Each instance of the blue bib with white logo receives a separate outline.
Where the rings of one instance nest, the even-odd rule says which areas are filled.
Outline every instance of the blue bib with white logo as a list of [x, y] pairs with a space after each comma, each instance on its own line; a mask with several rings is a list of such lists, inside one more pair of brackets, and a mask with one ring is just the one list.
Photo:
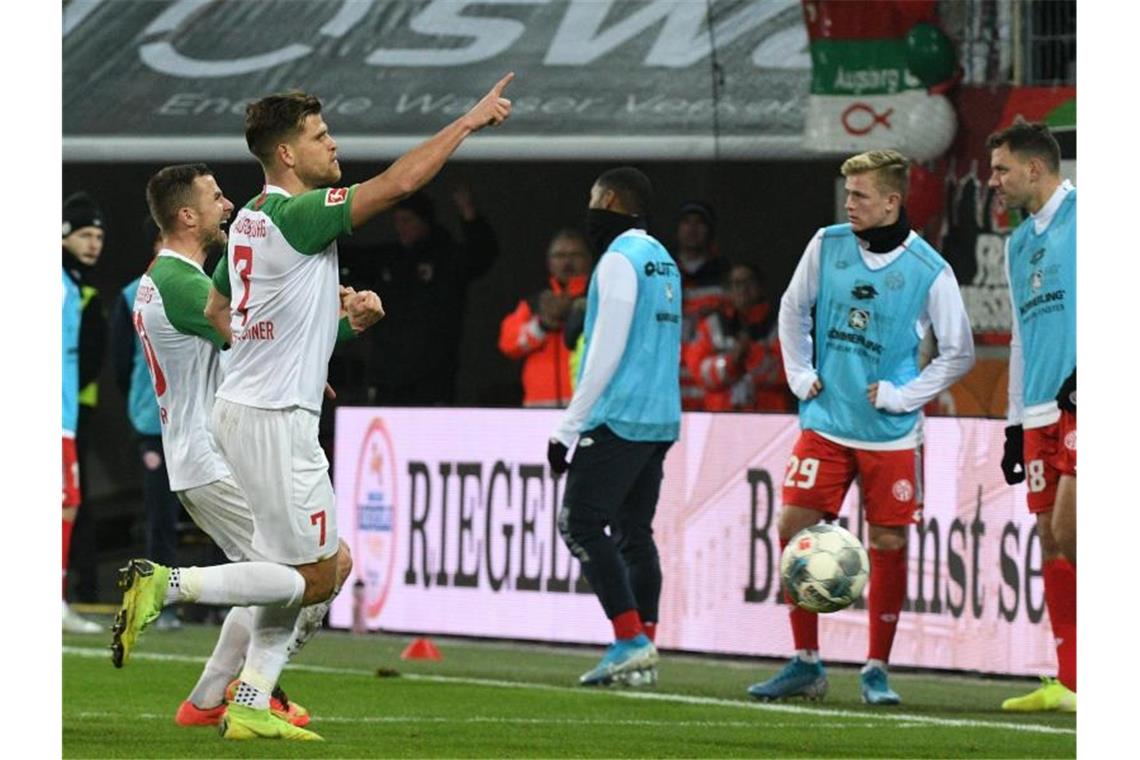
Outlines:
[[918, 376], [918, 351], [921, 339], [914, 328], [925, 305], [931, 285], [947, 265], [940, 255], [920, 237], [914, 236], [896, 260], [877, 270], [870, 270], [863, 261], [858, 240], [848, 223], [825, 228], [821, 245], [819, 292], [816, 305], [815, 328], [816, 368], [824, 390], [815, 398], [799, 402], [800, 427], [860, 441], [881, 442], [902, 438], [914, 428], [919, 412], [895, 414], [876, 409], [867, 398], [867, 385], [884, 379], [898, 387]]
[[1051, 401], [1076, 365], [1076, 190], [1067, 194], [1047, 228], [1040, 235], [1036, 232], [1033, 220], [1029, 218], [1015, 230], [1009, 241], [1009, 268], [1013, 315], [1018, 321], [1024, 366], [1023, 399], [1027, 407]]
[[[146, 363], [141, 342], [136, 333], [133, 343], [132, 368], [128, 398], [128, 414], [132, 425], [138, 433], [146, 435], [161, 435], [161, 426], [158, 407], [149, 370]], [[122, 293], [128, 306], [132, 311], [141, 277], [139, 277], [123, 288]]]
[[[619, 437], [635, 441], [675, 441], [679, 435], [681, 411], [679, 379], [681, 333], [681, 278], [676, 264], [662, 245], [644, 231], [634, 229], [623, 233], [610, 244], [609, 251], [624, 256], [631, 262], [637, 275], [637, 298], [627, 343], [616, 371], [592, 410], [583, 428], [587, 430], [605, 424]], [[596, 269], [588, 290], [585, 324], [585, 346], [580, 368], [587, 365], [598, 310], [597, 273]]]

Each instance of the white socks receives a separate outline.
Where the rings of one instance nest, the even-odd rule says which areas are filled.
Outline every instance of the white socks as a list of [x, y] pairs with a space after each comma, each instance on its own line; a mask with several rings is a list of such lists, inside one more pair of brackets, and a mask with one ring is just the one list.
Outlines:
[[244, 662], [251, 635], [254, 613], [254, 609], [247, 607], [233, 607], [226, 616], [216, 645], [197, 683], [188, 698], [195, 706], [204, 709], [215, 707], [223, 703], [227, 686], [236, 677]]
[[239, 688], [234, 702], [258, 709], [268, 709], [270, 697], [288, 658], [287, 650], [292, 637], [299, 612], [298, 608], [260, 607], [254, 613], [252, 634], [245, 665], [241, 672]]
[[288, 658], [292, 659], [304, 646], [313, 635], [318, 632], [331, 604], [331, 600], [302, 607], [299, 613], [293, 634], [287, 648]]
[[796, 656], [804, 662], [812, 664], [820, 662], [819, 652], [816, 650], [803, 649], [801, 650], [797, 650]]
[[861, 670], [861, 673], [865, 673], [874, 668], [882, 669], [884, 672], [887, 671], [887, 664], [885, 661], [874, 659], [869, 659]]
[[285, 565], [267, 562], [240, 562], [213, 566], [176, 568], [172, 570], [165, 603], [197, 603], [222, 606], [263, 606], [296, 607], [302, 600], [305, 589], [304, 577], [295, 569]]

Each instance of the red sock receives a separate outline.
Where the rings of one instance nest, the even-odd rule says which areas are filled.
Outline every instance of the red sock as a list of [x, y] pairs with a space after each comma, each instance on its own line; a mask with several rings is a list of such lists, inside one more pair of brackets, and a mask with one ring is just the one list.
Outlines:
[[655, 642], [655, 637], [657, 626], [657, 622], [643, 622], [642, 624], [643, 630], [646, 635], [651, 641]]
[[907, 588], [907, 551], [905, 547], [898, 550], [890, 551], [871, 548], [869, 552], [871, 569], [868, 606], [869, 610], [869, 637], [868, 658], [888, 662]]
[[[785, 600], [789, 608], [789, 617], [792, 631], [795, 650], [809, 650], [818, 651], [818, 615], [803, 609], [796, 605], [785, 591]], [[780, 543], [781, 553], [789, 541], [781, 539]]]
[[631, 609], [616, 616], [612, 619], [612, 623], [616, 639], [630, 639], [644, 632], [643, 624], [642, 624], [639, 613], [636, 609]]
[[62, 529], [62, 579], [64, 595], [66, 596], [66, 580], [70, 546], [72, 531], [74, 522], [64, 519]]
[[1076, 692], [1077, 670], [1077, 603], [1076, 570], [1065, 558], [1057, 558], [1044, 563], [1042, 568], [1046, 603], [1056, 643], [1058, 664], [1058, 680], [1072, 691]]

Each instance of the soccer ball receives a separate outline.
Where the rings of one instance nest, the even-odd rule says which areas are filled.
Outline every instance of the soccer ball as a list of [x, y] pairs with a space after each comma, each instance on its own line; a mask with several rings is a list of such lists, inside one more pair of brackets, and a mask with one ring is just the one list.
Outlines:
[[784, 550], [781, 560], [781, 574], [784, 586], [793, 602], [805, 610], [818, 613], [833, 612], [848, 607], [860, 596], [869, 576], [869, 561], [867, 553], [856, 537], [844, 528], [833, 524], [819, 524], [808, 527], [795, 535]]

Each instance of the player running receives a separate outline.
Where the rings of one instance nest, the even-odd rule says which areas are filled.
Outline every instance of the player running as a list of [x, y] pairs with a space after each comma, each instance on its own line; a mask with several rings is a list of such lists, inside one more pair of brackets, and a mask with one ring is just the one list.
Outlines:
[[[969, 322], [952, 269], [928, 243], [910, 229], [904, 206], [910, 161], [895, 150], [861, 153], [843, 163], [848, 223], [821, 228], [811, 239], [782, 299], [779, 317], [779, 335], [789, 386], [799, 399], [800, 433], [786, 471], [778, 525], [781, 549], [803, 528], [836, 517], [852, 480], [860, 477], [869, 527], [870, 582], [868, 660], [861, 674], [861, 699], [871, 705], [898, 705], [900, 697], [888, 684], [887, 665], [906, 591], [907, 542], [910, 523], [920, 520], [922, 477], [919, 424], [921, 407], [955, 382], [973, 366], [974, 350]], [[747, 689], [755, 699], [773, 700], [791, 696], [824, 697], [829, 683], [819, 655], [818, 616], [788, 602], [796, 656], [774, 677]], [[941, 354], [919, 372], [919, 345], [928, 328], [932, 328]], [[816, 309], [813, 341], [811, 308]]]
[[1075, 491], [1076, 459], [1076, 191], [1070, 181], [1060, 179], [1060, 147], [1045, 125], [1028, 123], [1020, 118], [1009, 127], [988, 137], [992, 171], [989, 183], [1008, 208], [1024, 208], [1030, 213], [1006, 242], [1006, 265], [1012, 306], [1008, 421], [1002, 471], [1008, 485], [1028, 480], [1027, 507], [1035, 516], [1041, 547], [1045, 600], [1057, 647], [1058, 678], [1043, 678], [1042, 686], [1026, 696], [1005, 700], [1001, 708], [1014, 711], [1076, 711], [1077, 645], [1076, 568], [1063, 554], [1062, 538], [1068, 543], [1070, 556], [1075, 559], [1076, 518]]

